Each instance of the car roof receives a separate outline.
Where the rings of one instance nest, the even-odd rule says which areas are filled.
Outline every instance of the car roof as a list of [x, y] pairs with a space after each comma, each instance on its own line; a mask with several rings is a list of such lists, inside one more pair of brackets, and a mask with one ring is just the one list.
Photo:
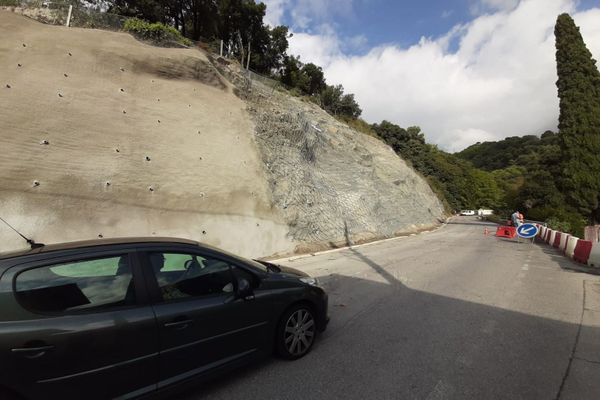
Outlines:
[[[31, 249], [31, 248], [22, 250], [0, 253], [0, 260], [36, 254], [50, 253], [55, 251], [77, 249], [110, 245], [129, 244], [163, 243], [176, 244], [184, 244], [200, 246], [199, 242], [187, 239], [167, 237], [126, 237], [122, 238], [111, 238], [69, 242], [45, 245]], [[203, 245], [203, 247], [211, 248], [213, 247]]]

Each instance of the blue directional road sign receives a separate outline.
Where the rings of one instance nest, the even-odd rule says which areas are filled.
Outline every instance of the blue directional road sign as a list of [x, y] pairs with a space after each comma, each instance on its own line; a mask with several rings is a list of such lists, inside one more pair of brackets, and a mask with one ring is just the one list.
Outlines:
[[538, 228], [535, 225], [527, 223], [520, 225], [517, 229], [517, 233], [519, 237], [529, 239], [527, 238], [532, 238], [536, 236], [538, 232]]

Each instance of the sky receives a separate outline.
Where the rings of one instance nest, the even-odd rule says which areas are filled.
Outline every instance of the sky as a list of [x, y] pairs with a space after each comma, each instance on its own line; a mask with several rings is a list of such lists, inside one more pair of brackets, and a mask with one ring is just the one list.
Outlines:
[[353, 93], [363, 112], [362, 117], [372, 124], [387, 120], [404, 127], [417, 125], [421, 127], [428, 142], [448, 151], [458, 151], [478, 141], [500, 140], [506, 137], [542, 133], [547, 130], [556, 131], [559, 110], [556, 86], [555, 44], [553, 31], [556, 17], [566, 11], [573, 17], [595, 59], [600, 59], [600, 0], [289, 0], [262, 0], [267, 6], [266, 22], [272, 26], [283, 24], [289, 26], [293, 35], [289, 40], [288, 54], [299, 55], [302, 62], [312, 62], [322, 67], [328, 84], [342, 84], [347, 93]]

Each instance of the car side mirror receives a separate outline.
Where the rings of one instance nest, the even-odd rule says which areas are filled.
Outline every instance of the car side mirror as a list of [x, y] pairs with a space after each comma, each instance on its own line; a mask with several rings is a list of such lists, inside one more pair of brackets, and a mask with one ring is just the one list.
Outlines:
[[242, 278], [238, 280], [238, 283], [237, 296], [246, 300], [250, 300], [254, 298], [253, 293], [253, 291], [250, 283], [247, 279], [243, 278]]

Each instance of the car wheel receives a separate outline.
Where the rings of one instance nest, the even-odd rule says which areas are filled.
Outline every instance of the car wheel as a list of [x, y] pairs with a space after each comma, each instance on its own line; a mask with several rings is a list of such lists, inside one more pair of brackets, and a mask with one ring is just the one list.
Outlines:
[[314, 342], [317, 333], [315, 316], [312, 310], [306, 305], [301, 304], [291, 308], [285, 312], [280, 321], [276, 337], [276, 345], [277, 353], [284, 358], [289, 359], [297, 359], [307, 354], [310, 350]]

